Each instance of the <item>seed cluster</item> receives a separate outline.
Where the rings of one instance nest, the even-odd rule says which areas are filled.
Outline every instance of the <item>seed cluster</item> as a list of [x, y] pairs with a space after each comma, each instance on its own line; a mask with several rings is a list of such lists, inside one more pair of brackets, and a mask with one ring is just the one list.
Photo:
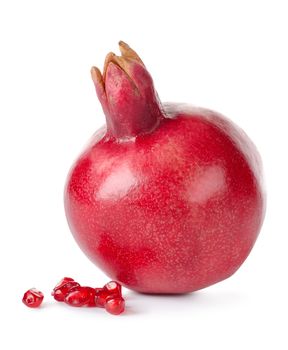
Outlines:
[[[114, 315], [118, 315], [124, 311], [125, 307], [125, 301], [122, 295], [122, 287], [117, 281], [111, 281], [107, 283], [101, 288], [94, 288], [86, 286], [82, 286], [72, 278], [68, 277], [64, 277], [54, 288], [51, 294], [57, 302], [64, 302], [68, 305], [76, 307], [96, 307], [105, 308], [106, 311]], [[29, 307], [36, 308], [40, 306], [44, 297], [43, 293], [33, 288], [25, 293], [22, 300], [25, 305]]]

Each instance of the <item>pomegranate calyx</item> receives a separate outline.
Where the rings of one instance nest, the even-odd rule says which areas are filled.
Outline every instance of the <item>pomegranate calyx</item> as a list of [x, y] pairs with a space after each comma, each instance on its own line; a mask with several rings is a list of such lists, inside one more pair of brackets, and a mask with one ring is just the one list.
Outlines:
[[126, 43], [122, 41], [119, 41], [119, 48], [122, 55], [123, 56], [134, 60], [140, 63], [144, 66], [144, 64], [141, 59], [135, 51]]
[[108, 53], [105, 59], [105, 61], [103, 71], [103, 80], [105, 81], [106, 74], [109, 63], [113, 63], [117, 65], [133, 80], [131, 75], [131, 70], [132, 62], [134, 62], [144, 67], [145, 67], [144, 64], [136, 52], [132, 49], [127, 44], [122, 41], [119, 42], [119, 48], [122, 56], [118, 56], [112, 52]]
[[118, 139], [126, 139], [133, 138], [142, 133], [146, 133], [154, 130], [164, 116], [162, 110], [160, 102], [151, 77], [137, 53], [121, 40], [119, 44], [121, 56], [118, 56], [113, 53], [108, 53], [105, 60], [103, 75], [97, 67], [91, 67], [91, 75], [106, 118], [107, 126], [107, 134]]

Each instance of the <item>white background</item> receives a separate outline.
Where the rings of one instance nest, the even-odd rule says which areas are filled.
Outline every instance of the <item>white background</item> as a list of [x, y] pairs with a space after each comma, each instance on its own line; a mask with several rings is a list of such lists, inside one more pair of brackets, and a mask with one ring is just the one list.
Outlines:
[[[0, 152], [1, 156], [0, 207], [1, 262], [0, 315], [2, 321], [0, 341], [0, 349], [80, 349], [149, 349], [153, 348], [230, 349], [287, 349], [287, 276], [287, 179], [288, 59], [287, 46], [288, 38], [287, 1], [268, 1], [168, 1], [103, 1], [27, 1], [0, 0]], [[104, 117], [95, 94], [89, 71], [92, 65], [102, 66], [106, 53], [112, 50], [118, 52], [117, 43], [120, 39], [128, 42], [141, 56], [154, 78], [156, 87], [163, 101], [188, 102], [216, 110], [226, 115], [243, 128], [258, 146], [264, 162], [268, 200], [266, 220], [258, 240], [249, 258], [235, 275], [226, 281], [191, 295], [174, 297], [145, 296], [124, 290], [127, 301], [127, 313], [117, 317], [107, 314], [101, 309], [73, 309], [53, 301], [49, 292], [62, 276], [70, 276], [85, 284], [100, 286], [109, 280], [82, 253], [69, 232], [63, 209], [63, 188], [69, 167], [93, 132], [104, 123]], [[45, 302], [41, 309], [33, 310], [25, 307], [21, 301], [24, 291], [34, 286], [45, 292]]]

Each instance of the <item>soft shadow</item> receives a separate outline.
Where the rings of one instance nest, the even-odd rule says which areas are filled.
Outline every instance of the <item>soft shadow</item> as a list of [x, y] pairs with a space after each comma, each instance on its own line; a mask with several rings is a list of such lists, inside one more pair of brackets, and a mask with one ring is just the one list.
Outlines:
[[228, 291], [210, 288], [190, 293], [182, 294], [149, 294], [130, 291], [125, 295], [126, 303], [131, 309], [131, 314], [136, 314], [156, 312], [167, 313], [166, 310], [173, 313], [208, 309], [213, 310], [229, 308], [233, 306], [241, 305], [247, 301], [247, 295], [233, 290]]

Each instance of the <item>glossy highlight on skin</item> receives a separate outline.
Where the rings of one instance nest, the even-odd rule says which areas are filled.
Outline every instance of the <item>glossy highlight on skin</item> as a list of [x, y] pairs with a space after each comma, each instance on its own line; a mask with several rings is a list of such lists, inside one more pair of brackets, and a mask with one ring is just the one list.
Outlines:
[[198, 290], [220, 281], [232, 275], [244, 261], [254, 245], [263, 221], [265, 209], [265, 201], [262, 187], [261, 160], [255, 147], [243, 131], [223, 116], [210, 110], [177, 104], [161, 104], [154, 88], [153, 82], [143, 63], [125, 43], [120, 42], [121, 57], [110, 55], [106, 61], [103, 76], [97, 71], [92, 71], [92, 77], [107, 120], [107, 127], [97, 132], [70, 170], [65, 189], [65, 211], [70, 228], [79, 245], [86, 255], [109, 276], [130, 289], [147, 293], [183, 293]]

